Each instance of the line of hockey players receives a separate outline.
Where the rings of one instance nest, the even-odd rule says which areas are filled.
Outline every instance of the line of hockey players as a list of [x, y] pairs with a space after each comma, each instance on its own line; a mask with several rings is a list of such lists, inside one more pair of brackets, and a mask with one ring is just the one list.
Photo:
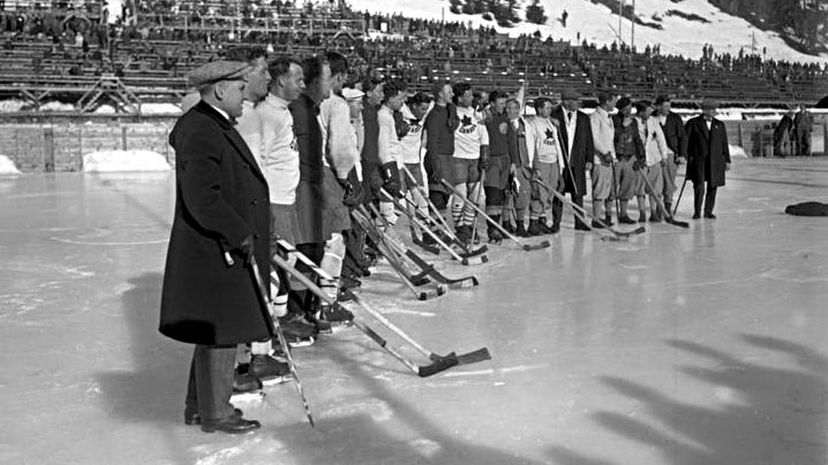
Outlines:
[[[284, 56], [268, 60], [258, 49], [243, 49], [230, 58], [250, 63], [243, 113], [235, 126], [255, 157], [270, 186], [273, 242], [272, 253], [280, 252], [296, 269], [311, 272], [276, 243], [276, 238], [293, 245], [334, 279], [318, 283], [328, 296], [347, 300], [347, 289], [358, 287], [380, 254], [353, 215], [367, 205], [375, 207], [372, 220], [381, 233], [399, 240], [395, 226], [403, 204], [410, 207], [406, 214], [422, 219], [421, 227], [409, 220], [413, 240], [427, 249], [441, 238], [424, 230], [440, 214], [452, 222], [453, 247], [468, 250], [478, 241], [477, 214], [463, 198], [471, 199], [508, 232], [523, 237], [560, 232], [564, 194], [580, 207], [587, 190], [587, 172], [590, 176], [593, 220], [589, 225], [576, 215], [575, 230], [611, 226], [612, 202], [617, 199], [617, 223], [660, 221], [669, 215], [675, 187], [676, 166], [684, 157], [684, 128], [680, 118], [670, 111], [670, 100], [660, 97], [654, 103], [598, 94], [598, 107], [590, 116], [581, 111], [581, 95], [565, 91], [558, 106], [550, 98], [535, 98], [531, 117], [524, 107], [525, 82], [512, 96], [499, 91], [478, 94], [468, 83], [439, 82], [430, 93], [411, 93], [396, 80], [351, 82], [352, 72], [345, 57], [333, 52], [299, 61]], [[346, 309], [321, 302], [299, 282], [283, 276], [281, 288], [274, 293], [275, 313], [287, 338], [297, 346], [354, 319]], [[258, 380], [287, 375], [288, 367], [278, 359], [278, 344], [252, 343], [243, 358], [234, 387], [241, 391], [259, 386]], [[486, 240], [497, 245], [503, 238], [500, 231], [488, 223]], [[630, 217], [628, 202], [637, 200], [638, 214]], [[644, 176], [654, 188], [648, 191]]]

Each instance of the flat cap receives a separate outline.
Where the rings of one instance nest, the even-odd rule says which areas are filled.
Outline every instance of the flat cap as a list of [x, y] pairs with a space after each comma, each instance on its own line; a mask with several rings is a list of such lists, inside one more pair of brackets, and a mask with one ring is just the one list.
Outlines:
[[714, 101], [712, 100], [706, 99], [701, 102], [701, 105], [700, 105], [702, 109], [716, 109], [718, 108], [718, 104]]
[[243, 79], [249, 71], [249, 65], [243, 62], [229, 61], [215, 61], [207, 63], [191, 71], [188, 76], [188, 80], [192, 86], [199, 88], [212, 83], [228, 80], [236, 80]]
[[572, 90], [567, 90], [562, 93], [561, 98], [563, 100], [578, 100], [582, 98], [582, 96], [579, 92]]
[[362, 99], [365, 93], [355, 88], [342, 88], [342, 96], [345, 100], [349, 101]]

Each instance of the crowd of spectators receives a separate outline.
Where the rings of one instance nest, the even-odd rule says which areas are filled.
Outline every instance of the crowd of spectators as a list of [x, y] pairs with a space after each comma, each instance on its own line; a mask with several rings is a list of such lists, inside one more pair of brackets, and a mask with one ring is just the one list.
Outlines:
[[[126, 5], [113, 25], [106, 22], [109, 13], [97, 2], [90, 1], [80, 8], [68, 3], [61, 9], [41, 9], [32, 7], [18, 11], [0, 12], [0, 29], [6, 50], [15, 49], [15, 42], [36, 40], [53, 44], [31, 60], [34, 72], [40, 72], [38, 62], [60, 56], [75, 63], [63, 72], [68, 74], [114, 72], [122, 75], [126, 69], [180, 76], [197, 64], [220, 57], [225, 47], [243, 42], [265, 44], [269, 52], [290, 53], [312, 49], [335, 49], [347, 55], [360, 70], [379, 69], [413, 83], [437, 79], [471, 65], [475, 73], [515, 76], [525, 73], [579, 77], [598, 89], [630, 85], [655, 90], [674, 89], [678, 96], [695, 97], [704, 91], [707, 77], [719, 78], [725, 85], [732, 74], [762, 79], [777, 87], [795, 81], [813, 81], [828, 77], [828, 66], [762, 59], [757, 53], [718, 54], [706, 43], [700, 59], [661, 54], [661, 46], [646, 46], [642, 53], [624, 43], [600, 46], [585, 41], [575, 45], [534, 34], [510, 38], [490, 27], [472, 28], [469, 23], [436, 21], [353, 11], [343, 1], [299, 4], [278, 0], [226, 2], [143, 0], [133, 12]], [[384, 34], [364, 34], [380, 30]]]

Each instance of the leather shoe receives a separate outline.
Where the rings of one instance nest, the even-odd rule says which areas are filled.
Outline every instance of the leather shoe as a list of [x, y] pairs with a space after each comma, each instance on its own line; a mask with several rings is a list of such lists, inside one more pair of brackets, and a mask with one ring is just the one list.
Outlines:
[[577, 223], [579, 224], [576, 224], [574, 229], [577, 231], [589, 231], [591, 230], [587, 225], [582, 223]]
[[555, 234], [559, 232], [560, 230], [560, 225], [558, 224], [552, 224], [554, 225], [550, 228], [551, 234]]
[[714, 219], [718, 218], [712, 213], [708, 213], [704, 215], [705, 218], [710, 219]]
[[624, 224], [636, 224], [636, 221], [632, 219], [628, 216], [624, 216], [620, 218], [619, 219], [619, 223]]
[[[201, 425], [201, 418], [197, 411], [198, 410], [193, 410], [189, 408], [185, 408], [184, 419], [186, 425]], [[234, 410], [234, 414], [239, 417], [243, 417], [243, 413], [241, 409], [235, 408]]]
[[201, 424], [201, 431], [209, 433], [219, 431], [230, 434], [240, 434], [249, 432], [260, 428], [261, 424], [255, 420], [247, 420], [239, 416], [231, 415], [228, 417], [217, 420], [203, 420]]
[[595, 220], [594, 219], [591, 223], [591, 227], [595, 229], [603, 229], [603, 228], [602, 224]]

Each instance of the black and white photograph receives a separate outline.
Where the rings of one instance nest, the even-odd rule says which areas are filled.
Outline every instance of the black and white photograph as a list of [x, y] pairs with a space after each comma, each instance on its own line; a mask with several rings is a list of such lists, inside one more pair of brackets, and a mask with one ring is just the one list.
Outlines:
[[827, 465], [828, 452], [828, 0], [0, 0], [0, 412], [0, 465]]

